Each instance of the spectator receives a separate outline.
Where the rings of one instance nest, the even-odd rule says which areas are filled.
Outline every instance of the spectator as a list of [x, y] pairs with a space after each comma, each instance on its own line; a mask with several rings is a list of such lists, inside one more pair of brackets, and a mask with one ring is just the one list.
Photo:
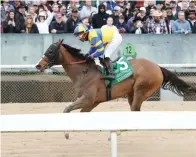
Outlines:
[[196, 11], [196, 2], [192, 0], [189, 4], [188, 11]]
[[29, 6], [28, 9], [28, 15], [32, 15], [31, 16], [33, 19], [34, 24], [35, 23], [37, 19], [37, 14], [35, 12], [35, 7], [33, 6]]
[[[34, 6], [38, 7], [40, 5], [41, 1], [39, 0], [25, 0], [25, 4], [28, 6]], [[24, 0], [23, 1], [24, 3]]]
[[188, 5], [187, 0], [179, 0], [178, 2], [177, 0], [177, 4], [181, 9], [179, 10], [183, 10], [183, 11], [187, 9], [188, 7]]
[[175, 0], [173, 0], [170, 2], [170, 6], [172, 10], [172, 15], [177, 19], [178, 16], [178, 12], [182, 9], [178, 6], [177, 5], [177, 4]]
[[25, 26], [25, 33], [39, 33], [39, 31], [36, 24], [33, 22], [33, 19], [31, 15], [29, 15], [26, 17]]
[[92, 29], [93, 28], [89, 22], [89, 17], [85, 17], [81, 19], [81, 22], [87, 26], [89, 28], [87, 29]]
[[126, 24], [125, 21], [124, 17], [122, 14], [119, 18], [119, 22], [115, 25], [117, 28], [120, 34], [121, 33], [128, 33], [128, 29]]
[[70, 3], [68, 4], [66, 13], [68, 17], [70, 17], [72, 12], [71, 10], [74, 8], [77, 8], [78, 12], [80, 12], [82, 8], [82, 7], [79, 2], [79, 0], [70, 0]]
[[180, 11], [178, 14], [178, 19], [173, 22], [172, 27], [172, 32], [175, 33], [182, 33], [186, 34], [191, 33], [191, 29], [190, 24], [186, 19], [185, 21], [185, 15], [183, 11]]
[[109, 15], [106, 13], [106, 10], [105, 5], [101, 4], [98, 6], [98, 13], [93, 15], [92, 20], [92, 25], [94, 29], [97, 28], [101, 28], [102, 26], [106, 24], [106, 21]]
[[127, 24], [128, 19], [130, 19], [133, 15], [132, 11], [131, 4], [128, 2], [125, 7], [123, 14], [123, 16], [125, 17], [125, 21]]
[[19, 12], [18, 11], [21, 5], [25, 7], [24, 3], [20, 2], [20, 0], [14, 0], [13, 5], [15, 12]]
[[155, 9], [156, 7], [154, 5], [154, 0], [149, 0], [148, 2], [148, 6], [146, 8], [146, 16], [150, 17], [148, 16], [150, 16], [150, 11], [151, 9]]
[[117, 6], [116, 2], [112, 1], [106, 1], [106, 10], [110, 10], [113, 11], [115, 6]]
[[107, 20], [106, 21], [106, 25], [104, 25], [100, 28], [107, 28], [105, 29], [110, 28], [114, 28], [114, 30], [115, 32], [119, 32], [116, 26], [113, 25], [113, 21], [114, 23], [113, 18], [112, 16], [108, 16]]
[[146, 20], [146, 24], [151, 20], [152, 20], [155, 9], [153, 7], [150, 11], [150, 14]]
[[[48, 10], [48, 7], [45, 5], [40, 5], [38, 8], [37, 12], [36, 10], [37, 15], [40, 15], [38, 14], [44, 11]], [[45, 8], [47, 9], [44, 9]]]
[[[34, 9], [33, 13], [34, 12], [37, 16], [39, 12], [39, 4], [38, 6], [35, 2], [35, 4], [31, 5]], [[27, 10], [28, 10], [28, 9], [27, 8]], [[36, 18], [37, 20], [37, 17]]]
[[156, 1], [156, 10], [161, 11], [164, 5], [163, 6], [163, 1]]
[[123, 8], [123, 10], [126, 4], [124, 0], [117, 0], [115, 1], [118, 6], [120, 6], [120, 8]]
[[166, 8], [170, 7], [170, 4], [171, 0], [165, 0], [164, 4], [163, 9], [166, 10]]
[[177, 18], [173, 15], [172, 11], [172, 7], [167, 7], [169, 8], [166, 8], [168, 21], [169, 20], [172, 21], [170, 20], [175, 21]]
[[162, 13], [160, 11], [156, 10], [157, 11], [154, 11], [153, 15], [153, 19], [149, 21], [148, 26], [147, 24], [147, 28], [148, 34], [168, 34], [166, 23], [165, 21], [161, 19]]
[[38, 16], [38, 19], [36, 23], [37, 26], [39, 31], [39, 34], [49, 34], [49, 26], [52, 20], [54, 15], [53, 16], [53, 12], [52, 14], [49, 10], [47, 12], [48, 16], [46, 19], [46, 12], [44, 11], [40, 12]]
[[145, 7], [140, 7], [139, 12], [140, 13], [136, 15], [140, 17], [141, 17], [142, 20], [145, 25], [146, 19], [147, 21], [146, 11]]
[[92, 6], [91, 5], [91, 0], [86, 0], [85, 3], [85, 4], [82, 8], [80, 12], [80, 17], [81, 19], [85, 17], [89, 17], [91, 14], [92, 13], [97, 13], [97, 8], [96, 8]]
[[18, 31], [16, 30], [20, 28], [17, 27], [19, 26], [15, 19], [15, 11], [14, 10], [10, 10], [8, 14], [7, 19], [6, 19], [3, 31], [5, 33], [17, 33]]
[[[113, 11], [111, 10], [106, 10], [106, 12], [108, 15], [112, 15], [113, 13]], [[107, 3], [105, 2], [101, 3], [105, 6], [106, 9], [107, 7]]]
[[66, 9], [65, 5], [61, 5], [60, 8], [60, 13], [62, 14], [63, 22], [65, 22], [66, 24], [67, 18], [68, 20], [66, 13]]
[[130, 29], [130, 33], [139, 34], [146, 34], [147, 32], [146, 27], [145, 29], [144, 25], [142, 21], [142, 18], [140, 17], [136, 17], [133, 21], [133, 25]]
[[57, 13], [55, 16], [55, 21], [52, 22], [50, 26], [50, 33], [56, 34], [60, 34], [68, 32], [67, 31], [66, 24], [67, 23], [63, 22], [62, 14], [61, 13]]
[[134, 9], [133, 12], [133, 16], [128, 20], [127, 25], [129, 31], [133, 25], [133, 21], [137, 15], [139, 11], [137, 10], [139, 9]]
[[111, 27], [115, 26], [112, 24], [114, 24], [114, 20], [113, 20], [112, 16], [109, 16], [106, 21], [106, 25], [110, 27]]
[[46, 8], [43, 6], [46, 6], [49, 11], [52, 12], [52, 7], [50, 3], [48, 2], [50, 1], [44, 0], [40, 0], [40, 5], [38, 7], [38, 11], [40, 8], [44, 8], [42, 9]]
[[187, 1], [183, 0], [181, 3], [181, 11], [184, 11], [185, 15], [185, 18], [187, 21], [189, 13], [188, 7], [188, 5]]
[[173, 23], [169, 20], [167, 16], [167, 13], [164, 9], [162, 12], [162, 20], [164, 20], [166, 24], [167, 28], [168, 35], [169, 34], [171, 34], [171, 23]]
[[12, 10], [14, 10], [14, 7], [13, 6], [9, 4], [9, 0], [4, 0], [2, 4], [1, 5], [1, 24], [2, 24], [6, 21], [6, 17], [7, 17], [9, 12]]
[[71, 15], [68, 19], [66, 23], [68, 33], [73, 33], [76, 26], [79, 22], [80, 20], [78, 15], [78, 11], [76, 7], [74, 7], [71, 11]]
[[18, 12], [16, 12], [16, 23], [20, 24], [19, 25], [19, 29], [18, 30], [19, 32], [17, 33], [24, 33], [25, 31], [25, 20], [26, 16], [25, 11], [25, 6], [22, 4], [21, 4], [18, 9]]
[[190, 24], [192, 33], [196, 33], [196, 11], [192, 10], [190, 10], [189, 13], [188, 20]]
[[61, 0], [59, 4], [59, 0], [52, 0], [53, 4], [51, 5], [55, 5], [54, 4], [59, 6], [61, 4]]
[[52, 7], [52, 12], [55, 14], [59, 12], [59, 8], [58, 4], [53, 4]]
[[[53, 15], [57, 15], [55, 14], [59, 13], [60, 10], [58, 4], [53, 4], [52, 7], [52, 11]], [[55, 17], [53, 17], [52, 22], [55, 21]]]
[[114, 13], [113, 17], [114, 21], [114, 25], [116, 25], [119, 21], [119, 16], [122, 15], [121, 8], [119, 6], [115, 6], [114, 9]]
[[140, 17], [142, 21], [143, 25], [143, 27], [147, 27], [146, 21], [147, 19], [146, 13], [146, 9], [143, 7], [142, 6], [139, 10], [138, 14], [137, 12], [136, 15], [134, 17], [129, 20], [127, 24], [128, 30], [132, 30], [133, 25], [133, 21], [136, 17]]

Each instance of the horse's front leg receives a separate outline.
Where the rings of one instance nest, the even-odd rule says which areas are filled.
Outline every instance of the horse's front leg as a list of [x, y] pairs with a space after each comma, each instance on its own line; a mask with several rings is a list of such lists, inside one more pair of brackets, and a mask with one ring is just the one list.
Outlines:
[[88, 100], [85, 95], [82, 95], [82, 96], [70, 105], [65, 108], [63, 112], [64, 113], [68, 113], [74, 110], [78, 109], [85, 108], [85, 106], [89, 105], [90, 102]]
[[[82, 96], [73, 103], [64, 109], [64, 113], [68, 113], [74, 110], [78, 109], [82, 109], [81, 112], [89, 112], [95, 107], [99, 104], [98, 103], [94, 103], [96, 94], [95, 90], [92, 91], [94, 92], [91, 91], [82, 95]], [[67, 133], [65, 133], [65, 138], [68, 139], [69, 139], [69, 134]]]
[[[97, 89], [96, 86], [93, 86], [89, 88], [85, 88], [85, 89], [83, 89], [83, 91], [82, 90], [83, 94], [81, 95], [82, 96], [70, 105], [64, 109], [64, 113], [68, 113], [70, 112], [77, 109], [88, 108], [91, 107], [94, 103], [95, 102], [95, 98], [96, 98], [96, 92], [97, 92]], [[84, 90], [87, 90], [85, 92], [83, 92]]]

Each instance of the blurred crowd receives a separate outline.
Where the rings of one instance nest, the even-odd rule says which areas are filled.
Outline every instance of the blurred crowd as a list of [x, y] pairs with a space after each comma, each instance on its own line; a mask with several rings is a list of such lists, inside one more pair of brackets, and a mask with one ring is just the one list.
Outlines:
[[160, 1], [156, 0], [139, 0], [135, 1], [121, 0], [100, 0], [98, 5], [97, 1], [85, 0], [69, 0], [65, 1], [61, 0], [32, 0], [34, 1], [26, 0], [3, 0], [1, 3], [1, 33], [32, 33], [47, 34], [51, 33], [55, 34], [64, 33], [73, 33], [74, 29], [80, 21], [89, 27], [89, 29], [96, 28], [100, 28], [104, 25], [112, 25], [116, 26], [120, 33], [147, 34], [176, 34], [174, 33], [183, 34], [196, 33], [196, 0], [164, 0]]

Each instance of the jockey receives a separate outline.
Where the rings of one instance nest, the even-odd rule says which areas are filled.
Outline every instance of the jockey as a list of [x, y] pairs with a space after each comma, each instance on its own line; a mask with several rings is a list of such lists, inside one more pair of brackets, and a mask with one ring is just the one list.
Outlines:
[[90, 30], [83, 24], [78, 24], [74, 31], [74, 35], [80, 40], [84, 42], [85, 41], [89, 41], [91, 45], [91, 47], [89, 51], [86, 55], [86, 60], [90, 60], [98, 57], [102, 57], [104, 58], [104, 62], [108, 71], [108, 75], [105, 77], [109, 79], [113, 79], [115, 78], [114, 75], [112, 63], [111, 59], [110, 59], [113, 53], [117, 51], [122, 41], [122, 37], [115, 26], [111, 27], [103, 27], [99, 29], [90, 29]]

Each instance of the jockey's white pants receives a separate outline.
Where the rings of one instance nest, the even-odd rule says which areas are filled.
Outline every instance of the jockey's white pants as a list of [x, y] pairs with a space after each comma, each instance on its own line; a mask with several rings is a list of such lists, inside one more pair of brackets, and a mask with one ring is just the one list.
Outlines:
[[[111, 60], [115, 60], [118, 56], [118, 54], [117, 54], [120, 50], [120, 45], [122, 42], [122, 37], [118, 30], [116, 28], [115, 31], [112, 41], [106, 45], [104, 55], [105, 57], [109, 57]], [[116, 58], [114, 59], [111, 58]]]

